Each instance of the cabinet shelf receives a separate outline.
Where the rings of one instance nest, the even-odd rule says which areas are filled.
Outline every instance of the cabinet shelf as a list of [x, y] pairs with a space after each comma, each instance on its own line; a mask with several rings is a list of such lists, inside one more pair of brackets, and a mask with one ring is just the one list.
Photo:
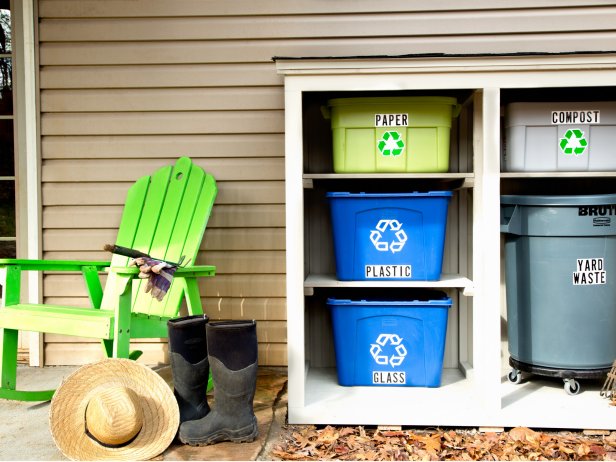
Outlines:
[[[462, 426], [469, 415], [480, 413], [480, 407], [476, 405], [479, 398], [471, 378], [466, 378], [459, 369], [447, 368], [443, 370], [440, 387], [431, 388], [421, 387], [347, 387], [338, 385], [335, 368], [324, 368], [308, 367], [306, 371], [306, 405], [295, 408], [289, 402], [289, 412], [294, 422], [301, 423], [324, 423], [342, 425], [386, 425], [394, 423], [400, 425], [458, 425]], [[458, 409], [460, 413], [452, 413], [450, 409]], [[378, 402], [379, 413], [374, 411]]]
[[591, 172], [585, 171], [583, 172], [502, 172], [500, 176], [503, 178], [529, 179], [536, 178], [616, 178], [616, 172], [612, 171], [595, 171]]
[[339, 281], [334, 274], [311, 274], [305, 279], [304, 286], [306, 295], [310, 295], [313, 288], [341, 288], [345, 287], [354, 288], [374, 288], [378, 287], [389, 288], [455, 288], [462, 289], [464, 295], [469, 296], [473, 296], [473, 282], [467, 278], [457, 274], [443, 274], [440, 280], [436, 281], [398, 281], [392, 280], [358, 281]]
[[304, 188], [314, 188], [314, 181], [325, 181], [327, 182], [349, 180], [431, 180], [437, 182], [449, 184], [455, 189], [472, 188], [474, 185], [474, 173], [376, 173], [372, 174], [360, 173], [348, 173], [344, 174], [330, 173], [307, 173], [303, 175], [303, 182]]

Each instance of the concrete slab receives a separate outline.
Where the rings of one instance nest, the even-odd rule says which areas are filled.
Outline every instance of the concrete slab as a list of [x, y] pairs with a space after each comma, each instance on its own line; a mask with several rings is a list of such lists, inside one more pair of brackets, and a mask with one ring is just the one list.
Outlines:
[[[286, 387], [287, 373], [285, 368], [261, 367], [259, 371], [254, 402], [254, 407], [259, 426], [259, 436], [254, 442], [241, 444], [225, 442], [203, 447], [190, 447], [175, 440], [166, 451], [155, 459], [168, 461], [183, 460], [209, 460], [232, 461], [264, 460], [259, 458], [279, 435], [281, 414], [286, 419]], [[50, 433], [48, 421], [50, 402], [31, 403], [0, 400], [0, 419], [2, 426], [0, 433], [0, 460], [29, 461], [43, 460], [50, 461], [58, 461], [67, 460], [57, 448]], [[23, 389], [50, 389], [58, 386], [64, 378], [77, 369], [77, 366], [54, 366], [39, 368], [20, 366], [18, 370], [18, 386]], [[169, 365], [154, 369], [171, 385], [172, 379]], [[211, 396], [210, 401], [215, 405]]]

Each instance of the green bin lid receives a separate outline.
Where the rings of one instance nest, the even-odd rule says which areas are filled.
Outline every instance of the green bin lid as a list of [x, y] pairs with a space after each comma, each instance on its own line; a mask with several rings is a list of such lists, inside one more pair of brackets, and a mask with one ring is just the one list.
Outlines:
[[418, 96], [416, 97], [367, 97], [345, 98], [337, 98], [328, 100], [328, 106], [370, 105], [404, 104], [441, 104], [455, 106], [458, 100], [454, 97], [442, 97]]
[[616, 204], [616, 194], [604, 194], [600, 195], [501, 195], [501, 204], [506, 205], [546, 206], [568, 206], [591, 205], [601, 205]]

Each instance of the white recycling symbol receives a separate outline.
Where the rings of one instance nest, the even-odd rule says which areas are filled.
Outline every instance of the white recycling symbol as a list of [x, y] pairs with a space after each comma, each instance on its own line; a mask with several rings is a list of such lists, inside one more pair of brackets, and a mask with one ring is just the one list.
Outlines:
[[[402, 228], [402, 223], [395, 219], [381, 219], [377, 224], [374, 230], [371, 230], [370, 239], [377, 250], [383, 252], [391, 251], [393, 253], [401, 251], [407, 240], [407, 236], [405, 232]], [[388, 229], [393, 233], [394, 239], [390, 242], [381, 240], [384, 234]]]
[[[370, 353], [377, 364], [381, 365], [385, 365], [389, 364], [393, 367], [398, 366], [403, 362], [407, 354], [407, 351], [405, 347], [402, 343], [403, 338], [396, 334], [387, 334], [383, 333], [378, 336], [375, 343], [371, 343]], [[383, 347], [389, 344], [394, 346], [394, 354], [389, 355], [383, 354]]]

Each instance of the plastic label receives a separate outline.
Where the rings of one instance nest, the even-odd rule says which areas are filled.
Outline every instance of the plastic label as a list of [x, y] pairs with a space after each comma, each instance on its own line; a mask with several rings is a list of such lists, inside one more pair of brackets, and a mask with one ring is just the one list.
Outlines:
[[576, 271], [574, 271], [572, 279], [573, 285], [595, 285], [606, 284], [607, 278], [604, 263], [604, 258], [584, 258], [576, 260]]
[[391, 278], [412, 278], [412, 270], [411, 265], [365, 265], [365, 278], [368, 279]]

